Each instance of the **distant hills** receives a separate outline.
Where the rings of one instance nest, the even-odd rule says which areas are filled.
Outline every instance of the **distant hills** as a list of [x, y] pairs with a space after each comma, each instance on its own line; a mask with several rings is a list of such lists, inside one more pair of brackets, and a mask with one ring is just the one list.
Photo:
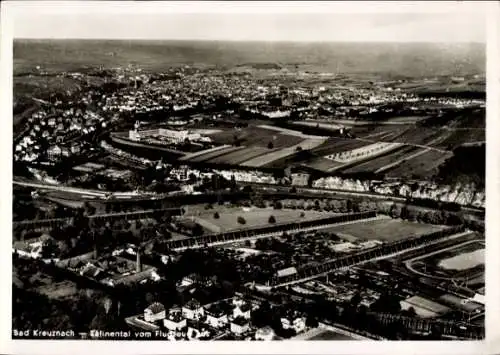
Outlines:
[[460, 76], [485, 73], [485, 45], [481, 43], [446, 44], [424, 43], [323, 43], [257, 42], [197, 41], [149, 41], [135, 40], [131, 41], [111, 40], [30, 40], [16, 39], [14, 43], [14, 72], [22, 72], [38, 65], [47, 70], [73, 70], [88, 66], [116, 67], [131, 64], [137, 64], [152, 70], [161, 70], [180, 65], [205, 66], [218, 66], [229, 69], [235, 67], [248, 66], [260, 69], [279, 69], [330, 72], [345, 74], [381, 74], [393, 78], [449, 75]]

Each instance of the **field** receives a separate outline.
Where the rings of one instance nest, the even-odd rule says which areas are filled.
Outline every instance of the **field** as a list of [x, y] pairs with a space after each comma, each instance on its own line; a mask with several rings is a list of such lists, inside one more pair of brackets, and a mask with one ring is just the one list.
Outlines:
[[[272, 208], [242, 207], [244, 208], [232, 207], [217, 207], [213, 209], [206, 210], [201, 206], [190, 206], [185, 217], [187, 219], [195, 218], [208, 232], [221, 232], [233, 230], [253, 228], [268, 225], [268, 220], [271, 215], [275, 217], [277, 224], [280, 223], [294, 222], [300, 220], [311, 220], [325, 217], [335, 215], [335, 213], [314, 211], [306, 211], [287, 209], [275, 210]], [[240, 215], [246, 220], [246, 224], [240, 224], [237, 220]], [[218, 211], [220, 218], [214, 218], [214, 213]], [[304, 211], [305, 217], [299, 217]]]
[[209, 163], [216, 163], [235, 164], [239, 164], [254, 158], [267, 154], [268, 154], [273, 152], [277, 150], [260, 147], [248, 147], [241, 150], [234, 151], [227, 154], [220, 155], [216, 157], [205, 161]]
[[438, 167], [445, 162], [445, 160], [451, 157], [453, 153], [446, 153], [430, 150], [418, 156], [404, 162], [386, 172], [388, 177], [415, 177], [424, 178], [434, 176], [438, 171]]
[[390, 241], [402, 239], [417, 235], [421, 235], [436, 231], [445, 229], [447, 227], [441, 226], [431, 225], [405, 221], [398, 219], [382, 219], [372, 221], [349, 224], [329, 228], [324, 230], [329, 232], [336, 233], [344, 239], [361, 240], [361, 241], [372, 240]]
[[263, 147], [267, 148], [270, 142], [272, 142], [274, 148], [285, 148], [299, 143], [304, 140], [300, 136], [285, 134], [278, 131], [256, 126], [250, 126], [245, 128], [232, 130], [227, 130], [209, 135], [213, 142], [217, 144], [233, 144], [235, 141], [235, 136], [241, 145]]
[[404, 159], [404, 157], [409, 156], [415, 153], [420, 148], [409, 147], [405, 147], [393, 152], [394, 153], [384, 155], [356, 165], [343, 171], [343, 172], [348, 173], [375, 172], [380, 169], [396, 162], [399, 160]]
[[299, 150], [309, 150], [314, 148], [322, 144], [325, 141], [321, 139], [305, 139], [300, 143], [296, 145], [278, 150], [246, 161], [242, 165], [254, 167], [269, 166], [271, 167], [274, 166], [275, 162], [281, 159], [285, 158], [294, 154]]
[[428, 276], [438, 278], [455, 278], [457, 279], [466, 277], [471, 284], [475, 284], [484, 282], [483, 276], [485, 259], [485, 249], [484, 242], [476, 240], [470, 241], [419, 257], [407, 262], [410, 269]]
[[342, 163], [336, 162], [332, 160], [321, 157], [319, 157], [307, 162], [306, 166], [322, 171], [328, 171], [332, 169], [337, 168], [343, 165]]
[[486, 134], [485, 129], [478, 128], [476, 129], [467, 129], [457, 129], [449, 131], [449, 136], [434, 146], [436, 146], [443, 149], [452, 150], [461, 145], [465, 143], [485, 142], [486, 138]]

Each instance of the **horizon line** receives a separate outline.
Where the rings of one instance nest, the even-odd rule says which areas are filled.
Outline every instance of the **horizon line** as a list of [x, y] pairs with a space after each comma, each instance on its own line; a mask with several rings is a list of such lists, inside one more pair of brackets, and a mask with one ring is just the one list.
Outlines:
[[69, 41], [73, 40], [78, 41], [148, 41], [157, 42], [164, 41], [187, 42], [193, 41], [204, 42], [216, 42], [267, 43], [320, 43], [327, 44], [340, 43], [389, 44], [479, 44], [486, 45], [488, 41], [470, 41], [466, 40], [462, 41], [402, 41], [380, 40], [375, 41], [365, 40], [334, 40], [330, 41], [320, 40], [287, 40], [239, 39], [212, 39], [194, 38], [190, 39], [174, 38], [87, 38], [74, 37], [72, 38], [60, 38], [14, 37], [13, 42], [21, 40], [48, 41]]

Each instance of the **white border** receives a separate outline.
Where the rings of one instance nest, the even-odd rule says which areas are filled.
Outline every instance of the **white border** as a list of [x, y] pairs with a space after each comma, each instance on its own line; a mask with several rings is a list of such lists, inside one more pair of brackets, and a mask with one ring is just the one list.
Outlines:
[[[233, 354], [237, 353], [338, 354], [390, 354], [417, 353], [446, 354], [491, 354], [500, 352], [500, 340], [498, 328], [500, 313], [499, 262], [498, 251], [500, 251], [498, 201], [500, 182], [498, 153], [500, 140], [495, 136], [500, 132], [499, 119], [500, 84], [498, 80], [499, 74], [499, 49], [500, 33], [498, 4], [494, 2], [372, 2], [241, 2], [237, 3], [223, 2], [179, 2], [165, 3], [105, 2], [21, 1], [23, 2], [3, 2], [1, 21], [1, 62], [0, 75], [1, 81], [0, 100], [2, 145], [1, 159], [3, 170], [1, 187], [4, 198], [0, 200], [0, 219], [3, 230], [0, 250], [5, 254], [0, 272], [2, 280], [0, 310], [0, 353], [54, 354], [119, 353], [123, 354], [144, 353], [168, 353], [191, 354], [214, 353]], [[20, 12], [35, 10], [42, 16], [49, 13], [131, 13], [228, 13], [323, 13], [327, 12], [344, 13], [455, 13], [488, 13], [487, 80], [488, 100], [487, 117], [487, 214], [486, 291], [487, 307], [486, 324], [487, 340], [480, 342], [344, 342], [316, 342], [308, 341], [259, 343], [255, 342], [180, 342], [176, 343], [162, 342], [139, 342], [129, 341], [125, 343], [102, 341], [14, 341], [10, 340], [11, 274], [11, 208], [12, 100], [12, 38], [13, 18]]]

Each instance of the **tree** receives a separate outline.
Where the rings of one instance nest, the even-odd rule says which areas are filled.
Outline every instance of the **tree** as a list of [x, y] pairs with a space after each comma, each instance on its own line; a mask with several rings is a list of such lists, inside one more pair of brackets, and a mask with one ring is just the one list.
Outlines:
[[219, 219], [220, 217], [219, 212], [216, 211], [213, 216], [214, 219]]
[[314, 328], [318, 327], [319, 324], [317, 318], [309, 314], [308, 315], [305, 323], [307, 327]]
[[282, 209], [283, 207], [283, 205], [281, 201], [276, 201], [274, 204], [274, 209]]
[[270, 141], [267, 146], [268, 149], [273, 149], [274, 147], [274, 145], [272, 141]]
[[305, 212], [302, 211], [300, 214], [300, 217], [303, 217], [301, 218], [305, 217]]
[[243, 216], [238, 216], [237, 221], [239, 224], [246, 224], [246, 222], [245, 218], [241, 217]]
[[274, 216], [272, 214], [269, 218], [268, 222], [271, 224], [277, 223], [276, 222], [276, 220]]

